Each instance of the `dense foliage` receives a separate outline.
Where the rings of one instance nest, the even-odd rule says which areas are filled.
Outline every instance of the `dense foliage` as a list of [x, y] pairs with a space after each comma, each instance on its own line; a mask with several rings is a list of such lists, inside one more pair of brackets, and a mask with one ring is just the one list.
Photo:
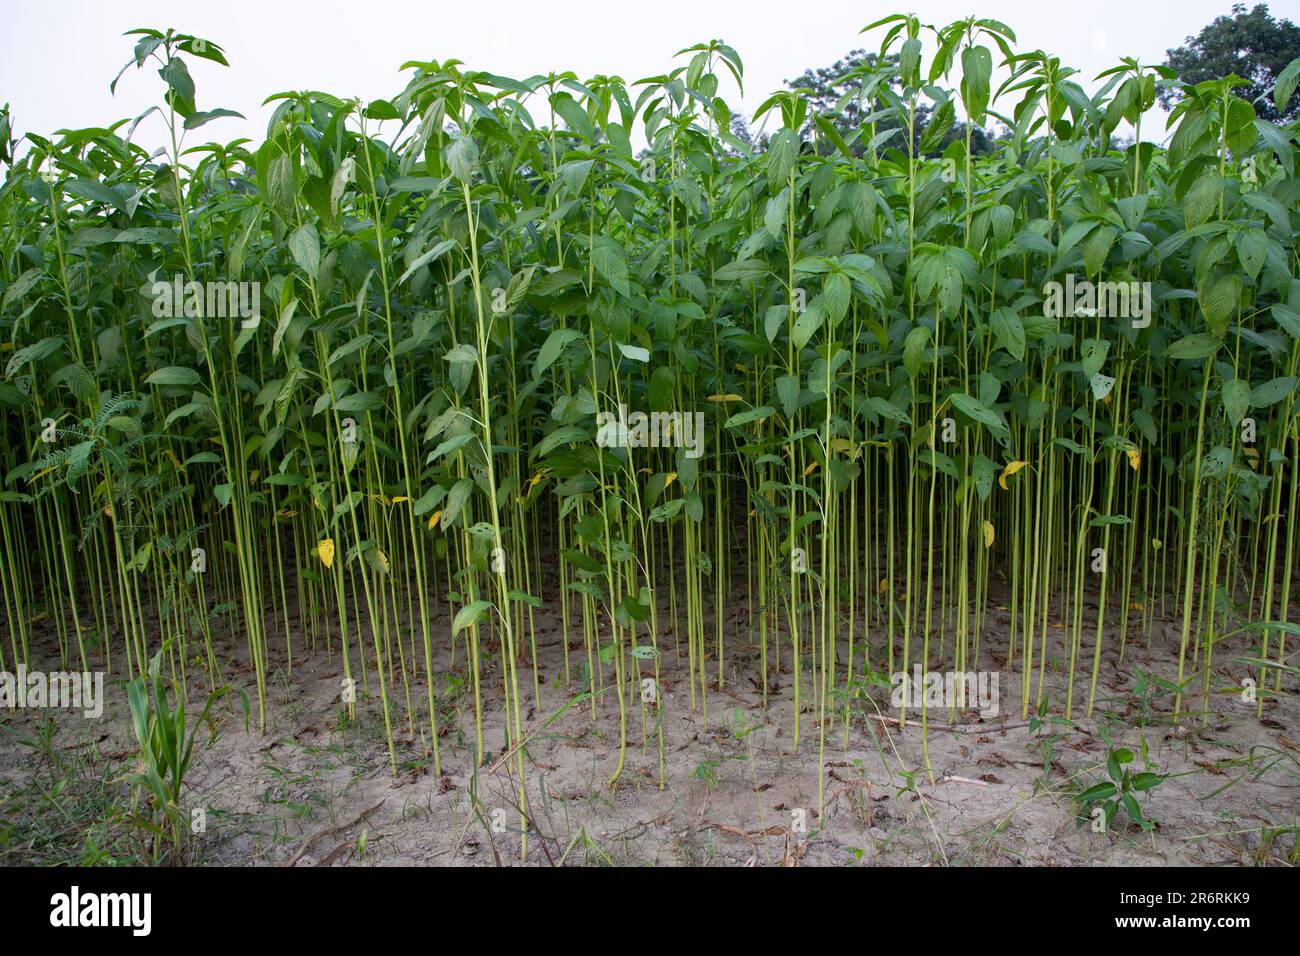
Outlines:
[[[723, 93], [743, 81], [741, 57], [720, 41], [687, 48], [672, 72], [629, 84], [614, 76], [505, 78], [451, 61], [408, 63], [409, 83], [393, 100], [361, 103], [307, 90], [278, 94], [265, 142], [199, 142], [226, 111], [200, 111], [186, 61], [226, 59], [214, 42], [145, 29], [119, 82], [163, 81], [160, 106], [131, 124], [26, 137], [0, 188], [2, 315], [0, 566], [7, 633], [0, 668], [27, 661], [42, 618], [70, 663], [145, 677], [158, 648], [170, 673], [236, 681], [213, 642], [227, 627], [247, 645], [263, 727], [270, 670], [306, 651], [328, 655], [381, 702], [393, 765], [422, 748], [436, 763], [453, 667], [475, 702], [474, 754], [514, 759], [542, 689], [537, 664], [538, 617], [554, 613], [567, 636], [559, 685], [591, 711], [618, 712], [620, 774], [629, 735], [663, 754], [661, 668], [677, 675], [676, 705], [703, 711], [730, 680], [779, 681], [793, 704], [793, 743], [825, 739], [888, 672], [948, 663], [963, 671], [993, 667], [984, 633], [997, 605], [1008, 611], [1018, 710], [1092, 711], [1102, 651], [1136, 639], [1176, 642], [1178, 708], [1205, 712], [1223, 655], [1267, 689], [1281, 684], [1292, 600], [1296, 567], [1300, 281], [1296, 281], [1297, 128], [1260, 121], [1231, 76], [1186, 87], [1164, 133], [1151, 111], [1169, 72], [1126, 59], [1089, 95], [1072, 70], [1042, 51], [1016, 53], [1008, 26], [975, 18], [935, 30], [901, 15], [871, 26], [884, 42], [836, 87], [849, 90], [828, 116], [797, 91], [778, 92], [759, 110], [763, 147], [736, 138]], [[484, 741], [483, 695], [499, 691], [507, 705], [505, 741]], [[1007, 128], [985, 156], [971, 155], [971, 135], [998, 119]], [[141, 123], [163, 128], [167, 147], [152, 155], [130, 141]], [[644, 448], [637, 410], [674, 422]], [[1069, 678], [1064, 699], [1046, 695], [1049, 657]], [[1272, 92], [1285, 110], [1297, 69]], [[1010, 77], [993, 89], [995, 59]]]

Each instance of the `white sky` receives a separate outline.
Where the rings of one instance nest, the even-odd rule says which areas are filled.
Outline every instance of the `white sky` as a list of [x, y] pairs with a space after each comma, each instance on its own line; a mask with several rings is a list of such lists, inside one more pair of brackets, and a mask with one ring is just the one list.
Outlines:
[[[1149, 63], [1162, 61], [1166, 51], [1231, 9], [1231, 0], [1091, 0], [1081, 3], [1040, 0], [911, 0], [864, 4], [810, 0], [797, 3], [755, 0], [528, 0], [335, 2], [131, 0], [0, 0], [0, 103], [9, 102], [16, 130], [48, 133], [60, 128], [99, 126], [136, 115], [159, 100], [163, 84], [153, 69], [128, 72], [112, 97], [108, 84], [131, 55], [133, 41], [121, 34], [132, 27], [174, 28], [215, 41], [225, 49], [231, 69], [187, 57], [197, 84], [199, 109], [230, 108], [250, 118], [218, 120], [189, 136], [187, 144], [246, 135], [260, 142], [271, 110], [260, 103], [271, 92], [313, 88], [365, 100], [396, 95], [406, 82], [398, 67], [407, 60], [458, 58], [468, 66], [519, 78], [538, 72], [573, 70], [581, 79], [599, 73], [616, 74], [630, 82], [672, 69], [674, 52], [695, 42], [718, 37], [737, 49], [745, 64], [745, 97], [739, 98], [729, 80], [721, 88], [732, 108], [749, 114], [767, 95], [807, 68], [829, 65], [856, 46], [877, 49], [882, 30], [860, 36], [861, 27], [889, 12], [913, 10], [926, 22], [942, 25], [975, 12], [1005, 21], [1017, 34], [1016, 50], [1043, 49], [1082, 71], [1079, 79], [1089, 89], [1096, 74], [1129, 54]], [[1271, 15], [1300, 21], [1300, 0], [1273, 0]], [[160, 143], [159, 132], [142, 127], [136, 138], [143, 146]], [[1162, 122], [1150, 124], [1153, 137], [1164, 135]]]

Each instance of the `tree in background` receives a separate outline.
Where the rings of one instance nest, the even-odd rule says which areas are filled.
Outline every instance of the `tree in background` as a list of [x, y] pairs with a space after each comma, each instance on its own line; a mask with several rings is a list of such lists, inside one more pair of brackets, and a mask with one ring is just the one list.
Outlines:
[[[1184, 46], [1167, 51], [1166, 65], [1173, 69], [1182, 83], [1190, 85], [1235, 74], [1246, 80], [1249, 85], [1237, 91], [1243, 98], [1251, 101], [1260, 117], [1273, 122], [1291, 120], [1300, 110], [1300, 101], [1292, 101], [1285, 111], [1279, 112], [1269, 94], [1278, 77], [1295, 58], [1300, 57], [1300, 27], [1285, 19], [1279, 21], [1270, 16], [1267, 4], [1258, 4], [1247, 13], [1245, 4], [1233, 4], [1231, 16], [1219, 16], [1195, 37], [1188, 37]], [[1159, 93], [1160, 104], [1167, 109], [1183, 97], [1178, 87], [1163, 87]]]
[[[830, 66], [808, 70], [796, 78], [785, 81], [788, 87], [805, 91], [810, 111], [831, 117], [833, 124], [855, 155], [862, 155], [870, 135], [860, 136], [861, 125], [869, 119], [855, 95], [859, 90], [863, 73], [871, 73], [877, 69], [878, 55], [857, 48]], [[992, 147], [992, 138], [983, 130], [977, 127], [972, 130], [971, 151], [974, 156], [988, 153]], [[938, 155], [952, 140], [965, 140], [965, 123], [955, 122], [932, 155]], [[919, 110], [916, 128], [916, 146], [920, 144], [929, 121], [931, 108], [923, 105]], [[899, 124], [893, 117], [877, 119], [876, 132], [882, 132]], [[896, 66], [896, 57], [889, 57], [885, 67]], [[900, 145], [896, 137], [891, 144]]]

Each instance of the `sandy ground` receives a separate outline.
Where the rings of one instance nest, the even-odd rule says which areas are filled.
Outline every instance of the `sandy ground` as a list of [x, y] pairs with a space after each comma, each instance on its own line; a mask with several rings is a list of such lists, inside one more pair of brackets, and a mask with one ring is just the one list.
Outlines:
[[[726, 682], [708, 689], [708, 714], [691, 706], [684, 643], [679, 661], [670, 629], [662, 637], [663, 787], [656, 727], [630, 691], [626, 761], [616, 786], [606, 785], [618, 759], [619, 714], [609, 665], [594, 721], [586, 699], [569, 708], [558, 614], [537, 614], [541, 701], [533, 700], [531, 666], [518, 670], [529, 736], [524, 755], [529, 864], [714, 865], [1201, 865], [1296, 864], [1300, 798], [1300, 703], [1292, 677], [1261, 718], [1240, 697], [1241, 680], [1251, 672], [1230, 660], [1248, 647], [1217, 647], [1209, 715], [1172, 718], [1172, 696], [1140, 693], [1138, 671], [1170, 676], [1176, 671], [1177, 627], [1158, 620], [1149, 650], [1131, 622], [1125, 660], [1118, 661], [1118, 623], [1106, 630], [1095, 714], [1033, 724], [1020, 718], [1020, 661], [1007, 665], [1008, 616], [995, 599], [981, 636], [983, 668], [999, 672], [1000, 712], [996, 718], [939, 709], [928, 714], [928, 774], [917, 710], [902, 727], [886, 686], [869, 687], [873, 700], [856, 697], [846, 727], [841, 696], [825, 736], [821, 813], [817, 703], [805, 665], [800, 740], [794, 748], [791, 659], [787, 648], [765, 708], [742, 598], [727, 618]], [[296, 629], [294, 665], [288, 669], [282, 634], [273, 634], [267, 734], [246, 733], [237, 694], [222, 699], [200, 736], [187, 784], [187, 810], [205, 810], [207, 827], [194, 840], [193, 863], [274, 865], [518, 865], [522, 832], [515, 758], [504, 760], [504, 714], [496, 665], [483, 674], [485, 766], [475, 767], [473, 702], [463, 645], [451, 662], [445, 611], [435, 620], [442, 643], [436, 668], [462, 681], [457, 696], [439, 685], [441, 776], [433, 773], [422, 682], [391, 687], [399, 774], [390, 775], [374, 668], [358, 689], [356, 719], [341, 720], [339, 655], [305, 651], [306, 636]], [[1079, 816], [1071, 795], [1105, 779], [1107, 739], [1138, 754], [1133, 768], [1169, 775], [1140, 801], [1155, 827], [1146, 832], [1118, 816], [1103, 833]], [[94, 751], [117, 779], [134, 765], [121, 675], [106, 681], [106, 710], [101, 721], [55, 711], [57, 747]], [[16, 737], [33, 733], [37, 712], [0, 710], [0, 722], [16, 734], [0, 734], [0, 815], [21, 838], [15, 801], [40, 764]], [[1047, 681], [1054, 714], [1065, 702], [1066, 630], [1057, 625], [1049, 630]], [[1093, 629], [1086, 625], [1076, 690], [1086, 701]], [[238, 663], [225, 671], [226, 681], [255, 697], [251, 667]], [[239, 661], [244, 648], [225, 634], [216, 641], [219, 659]], [[576, 683], [585, 654], [578, 633], [569, 639]], [[206, 676], [195, 668], [189, 677], [201, 702]], [[873, 634], [873, 665], [883, 671], [879, 636]], [[417, 707], [414, 729], [407, 720], [406, 692]]]

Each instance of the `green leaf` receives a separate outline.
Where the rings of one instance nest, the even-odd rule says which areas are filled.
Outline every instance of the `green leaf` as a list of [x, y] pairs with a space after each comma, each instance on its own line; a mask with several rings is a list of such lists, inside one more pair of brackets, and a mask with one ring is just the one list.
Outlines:
[[995, 310], [991, 317], [990, 324], [996, 343], [1018, 361], [1024, 359], [1026, 343], [1024, 325], [1019, 315], [1009, 308], [1002, 307]]
[[431, 463], [439, 460], [450, 453], [477, 439], [476, 435], [472, 432], [466, 432], [443, 441], [427, 456], [426, 462]]
[[540, 349], [533, 368], [533, 375], [534, 379], [540, 379], [542, 375], [559, 357], [562, 353], [565, 345], [572, 341], [582, 338], [581, 334], [573, 329], [563, 328], [558, 328], [552, 330]]
[[1242, 287], [1241, 280], [1234, 274], [1224, 274], [1217, 277], [1208, 279], [1198, 287], [1197, 297], [1210, 332], [1220, 339], [1226, 333], [1229, 320], [1235, 312], [1241, 295]]
[[1275, 303], [1271, 308], [1271, 313], [1282, 329], [1294, 339], [1300, 339], [1300, 313], [1280, 303]]
[[906, 412], [882, 397], [869, 397], [863, 404], [865, 409], [886, 420], [901, 423], [908, 423], [910, 419]]
[[195, 95], [195, 86], [184, 61], [178, 57], [172, 57], [158, 72], [172, 90], [181, 97], [187, 100], [193, 100]]
[[267, 186], [267, 200], [283, 219], [290, 219], [296, 200], [296, 188], [294, 170], [291, 160], [285, 154], [277, 152], [268, 165], [266, 178]]
[[295, 296], [282, 310], [273, 335], [272, 348], [272, 358], [277, 357], [284, 337], [296, 312], [299, 301]]
[[40, 268], [32, 268], [25, 271], [20, 275], [6, 288], [3, 298], [0, 302], [0, 308], [6, 309], [15, 301], [22, 298], [39, 281], [44, 271]]
[[607, 237], [597, 237], [593, 244], [591, 255], [594, 268], [617, 291], [626, 296], [630, 295], [627, 264], [623, 249], [616, 241]]
[[1223, 194], [1223, 183], [1217, 172], [1207, 171], [1199, 177], [1185, 195], [1182, 202], [1186, 226], [1190, 230], [1208, 221], [1211, 216], [1215, 214]]
[[1150, 790], [1164, 781], [1165, 776], [1161, 774], [1150, 772], [1141, 772], [1133, 775], [1131, 782], [1131, 788], [1135, 791], [1145, 791]]
[[1135, 799], [1131, 794], [1126, 792], [1121, 795], [1122, 804], [1126, 813], [1134, 823], [1143, 823], [1143, 818], [1140, 807]]
[[803, 349], [825, 321], [825, 313], [818, 301], [813, 301], [796, 317], [791, 334], [791, 338], [796, 349]]
[[998, 470], [997, 464], [982, 454], [975, 457], [972, 467], [972, 473], [977, 493], [981, 501], [987, 501], [991, 491], [993, 479]]
[[558, 428], [546, 435], [536, 447], [533, 457], [543, 457], [562, 444], [571, 444], [575, 442], [588, 440], [588, 436], [585, 430], [575, 425], [566, 425]]
[[1085, 269], [1088, 274], [1095, 275], [1100, 272], [1119, 233], [1113, 227], [1102, 225], [1092, 232], [1084, 244]]
[[1056, 249], [1052, 242], [1042, 236], [1027, 229], [1023, 229], [1014, 236], [1013, 243], [1025, 251], [1049, 255], [1054, 253]]
[[963, 74], [960, 92], [965, 110], [971, 122], [983, 125], [989, 99], [992, 64], [992, 53], [984, 46], [970, 46], [963, 49], [961, 59]]
[[767, 157], [767, 168], [769, 191], [774, 194], [787, 186], [790, 173], [798, 157], [799, 145], [798, 135], [792, 130], [783, 127], [773, 135], [769, 143]]
[[764, 319], [764, 329], [768, 342], [773, 342], [785, 324], [790, 313], [789, 306], [782, 304], [777, 304], [768, 307]]
[[1174, 360], [1195, 360], [1207, 358], [1215, 354], [1221, 344], [1217, 337], [1204, 333], [1197, 333], [1187, 336], [1171, 344], [1167, 349], [1165, 354], [1167, 358]]
[[1275, 105], [1279, 113], [1285, 113], [1287, 105], [1300, 79], [1300, 57], [1296, 57], [1284, 68], [1275, 81], [1273, 94]]
[[289, 249], [295, 261], [306, 274], [310, 280], [314, 281], [319, 272], [321, 253], [319, 234], [314, 224], [307, 223], [297, 229], [289, 238]]
[[126, 199], [110, 186], [96, 181], [83, 179], [75, 179], [66, 183], [63, 188], [69, 194], [99, 203], [111, 206], [129, 215], [130, 211]]
[[775, 409], [769, 406], [760, 406], [747, 409], [730, 416], [725, 423], [725, 427], [731, 428], [749, 424], [755, 421], [768, 418], [775, 414]]
[[916, 326], [909, 331], [905, 337], [903, 351], [903, 363], [908, 375], [914, 379], [918, 373], [924, 361], [924, 352], [930, 340], [930, 330], [924, 326]]
[[171, 366], [159, 369], [150, 374], [146, 379], [146, 384], [165, 386], [174, 386], [189, 387], [197, 385], [200, 381], [199, 373], [190, 368], [178, 366]]
[[339, 165], [332, 180], [330, 196], [330, 208], [333, 215], [337, 216], [342, 197], [347, 187], [355, 178], [355, 159], [351, 156], [347, 156]]
[[761, 281], [769, 275], [770, 271], [766, 263], [756, 259], [749, 258], [736, 260], [721, 267], [714, 274], [714, 279], [730, 281]]
[[1247, 192], [1242, 194], [1241, 198], [1243, 202], [1264, 213], [1278, 225], [1289, 232], [1291, 228], [1290, 216], [1286, 207], [1277, 199], [1271, 195], [1261, 192]]
[[11, 378], [28, 364], [38, 362], [58, 352], [63, 343], [63, 339], [58, 336], [49, 336], [31, 345], [25, 346], [14, 353], [6, 364], [5, 377]]
[[439, 527], [446, 528], [451, 527], [460, 514], [475, 485], [471, 479], [466, 478], [456, 482], [448, 492], [439, 523]]
[[481, 621], [488, 613], [492, 606], [490, 601], [479, 599], [465, 605], [458, 610], [453, 620], [453, 633], [457, 633]]
[[1248, 382], [1238, 379], [1226, 383], [1222, 389], [1221, 396], [1229, 421], [1235, 428], [1245, 416], [1251, 405], [1252, 390]]
[[404, 272], [398, 280], [397, 285], [401, 285], [412, 275], [421, 268], [438, 259], [458, 244], [455, 240], [447, 239], [439, 243], [429, 250], [418, 256]]
[[776, 242], [781, 242], [785, 226], [789, 199], [789, 188], [787, 187], [766, 202], [763, 216], [765, 228]]
[[228, 117], [246, 118], [243, 114], [229, 109], [220, 108], [216, 110], [195, 112], [185, 119], [184, 129], [190, 130], [196, 129], [216, 119]]
[[1113, 783], [1105, 782], [1093, 786], [1082, 792], [1077, 799], [1083, 806], [1110, 798], [1117, 793], [1117, 789]]
[[976, 399], [964, 393], [953, 393], [952, 398], [953, 405], [966, 416], [985, 426], [996, 435], [1001, 435], [1007, 433], [1007, 426], [1005, 421], [999, 413], [981, 403]]
[[1277, 403], [1297, 393], [1297, 389], [1300, 385], [1295, 377], [1286, 376], [1275, 378], [1254, 388], [1250, 394], [1249, 404], [1254, 407], [1266, 407]]
[[447, 148], [447, 166], [455, 177], [465, 183], [469, 183], [478, 164], [479, 158], [478, 147], [469, 136], [463, 134], [453, 137]]
[[1238, 258], [1244, 271], [1253, 279], [1257, 277], [1265, 261], [1268, 250], [1269, 239], [1263, 230], [1251, 228], [1240, 234], [1236, 245]]
[[1095, 400], [1100, 401], [1105, 399], [1110, 393], [1116, 383], [1116, 378], [1099, 373], [1091, 375], [1089, 382]]
[[1095, 339], [1086, 339], [1081, 345], [1081, 368], [1084, 375], [1090, 378], [1096, 375], [1104, 365], [1110, 349], [1110, 341]]

